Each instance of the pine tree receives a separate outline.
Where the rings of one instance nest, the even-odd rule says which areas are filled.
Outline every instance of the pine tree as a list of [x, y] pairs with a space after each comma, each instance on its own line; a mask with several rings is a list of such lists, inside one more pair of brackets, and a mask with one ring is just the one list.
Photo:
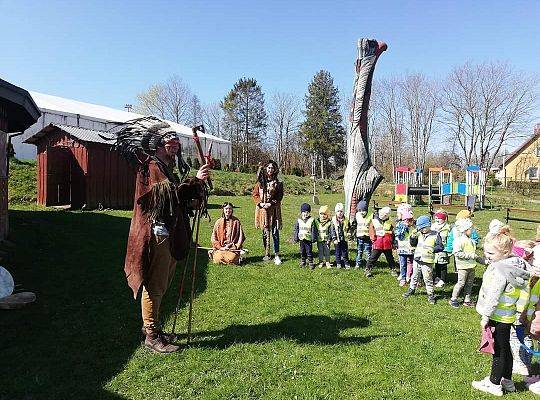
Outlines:
[[329, 72], [322, 70], [316, 73], [308, 88], [308, 93], [305, 97], [305, 109], [304, 113], [306, 118], [300, 129], [300, 134], [303, 140], [303, 147], [314, 156], [314, 164], [320, 165], [321, 178], [327, 177], [331, 170], [343, 166], [346, 151], [345, 132], [342, 122], [339, 103], [339, 93]]
[[243, 165], [247, 165], [254, 161], [250, 155], [260, 148], [262, 137], [265, 131], [267, 124], [267, 116], [264, 105], [264, 95], [261, 88], [253, 78], [242, 78], [235, 84], [233, 88], [225, 97], [221, 104], [225, 114], [224, 121], [225, 128], [229, 133], [233, 148], [233, 154], [235, 158], [235, 163]]

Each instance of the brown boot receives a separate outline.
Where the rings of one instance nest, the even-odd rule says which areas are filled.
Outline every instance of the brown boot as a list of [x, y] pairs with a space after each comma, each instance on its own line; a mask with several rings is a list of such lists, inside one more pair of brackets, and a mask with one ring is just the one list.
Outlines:
[[180, 347], [169, 343], [162, 334], [156, 333], [158, 334], [150, 334], [146, 335], [146, 339], [145, 340], [144, 345], [151, 350], [156, 353], [169, 353], [176, 352]]
[[[179, 339], [177, 334], [169, 333], [165, 332], [160, 328], [159, 327], [156, 329], [154, 329], [154, 332], [158, 333], [163, 336], [166, 341], [170, 343], [174, 343], [175, 342]], [[143, 327], [141, 327], [141, 341], [144, 342], [146, 338], [147, 334], [151, 333], [149, 331], [148, 333], [146, 329], [143, 325]]]

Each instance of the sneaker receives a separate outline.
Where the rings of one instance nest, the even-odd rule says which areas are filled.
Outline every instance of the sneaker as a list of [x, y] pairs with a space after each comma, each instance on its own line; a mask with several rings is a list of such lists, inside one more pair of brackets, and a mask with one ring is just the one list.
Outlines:
[[281, 259], [280, 259], [279, 255], [275, 255], [274, 261], [275, 265], [281, 265], [282, 263]]
[[300, 261], [299, 266], [302, 268], [306, 266], [306, 261], [304, 260], [305, 261]]
[[489, 378], [490, 377], [487, 377], [480, 381], [473, 381], [472, 383], [472, 387], [483, 392], [491, 394], [497, 396], [503, 396], [503, 394], [502, 385], [497, 385], [491, 382]]
[[449, 305], [453, 307], [454, 308], [459, 308], [459, 306], [460, 306], [458, 301], [456, 300], [451, 300], [453, 299], [449, 300]]
[[398, 274], [397, 270], [393, 269], [391, 271], [391, 275], [395, 277], [398, 277], [399, 274]]
[[263, 258], [263, 261], [269, 261], [271, 259], [269, 255], [265, 255]]
[[509, 379], [503, 378], [501, 379], [501, 383], [502, 389], [506, 392], [515, 392], [516, 390], [516, 388], [513, 381]]
[[318, 265], [318, 268], [323, 268], [324, 264], [325, 266], [324, 262], [321, 261]]
[[436, 282], [434, 286], [438, 288], [442, 288], [445, 284], [445, 282], [441, 279], [439, 279], [437, 283]]
[[524, 383], [525, 381], [526, 386], [528, 386], [537, 382], [540, 382], [540, 375], [532, 375], [530, 376], [526, 376], [524, 379]]
[[310, 262], [309, 267], [312, 272], [315, 268], [315, 267], [314, 263], [311, 263]]
[[437, 277], [435, 278], [434, 279], [434, 285], [437, 285], [441, 280], [441, 279]]
[[415, 289], [409, 288], [403, 295], [404, 298], [408, 298], [409, 297], [415, 293]]
[[336, 267], [337, 269], [341, 269], [341, 265], [338, 263], [336, 263]]
[[145, 347], [151, 350], [156, 353], [170, 353], [178, 351], [179, 347], [175, 345], [171, 344], [165, 339], [164, 335], [159, 334], [151, 334], [147, 335], [144, 343]]
[[360, 269], [360, 264], [357, 263], [357, 265], [356, 263], [354, 269], [356, 270]]
[[351, 268], [350, 264], [346, 263], [344, 266], [344, 267], [346, 270], [350, 270]]
[[400, 286], [402, 287], [406, 285], [406, 282], [403, 278], [401, 281], [400, 279], [399, 286]]
[[365, 277], [372, 277], [372, 273], [370, 269], [365, 269], [364, 273]]
[[332, 267], [331, 263], [330, 262], [326, 262], [326, 267], [327, 269], [331, 269]]
[[477, 304], [473, 301], [464, 301], [463, 304], [463, 306], [468, 307], [475, 307], [476, 305]]
[[429, 304], [434, 305], [436, 304], [436, 300], [434, 295], [432, 294], [433, 295], [428, 295], [428, 300]]
[[528, 387], [529, 391], [530, 391], [535, 394], [540, 395], [540, 382], [534, 382], [536, 383], [529, 384]]

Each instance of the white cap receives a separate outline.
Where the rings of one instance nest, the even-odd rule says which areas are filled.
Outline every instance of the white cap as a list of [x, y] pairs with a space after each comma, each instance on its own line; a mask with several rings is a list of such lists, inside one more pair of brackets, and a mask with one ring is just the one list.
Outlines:
[[460, 233], [463, 233], [469, 229], [472, 228], [473, 224], [472, 220], [469, 218], [462, 218], [464, 219], [457, 220], [456, 223], [456, 227]]
[[379, 218], [384, 219], [386, 218], [390, 215], [391, 211], [390, 207], [384, 207], [380, 209], [378, 213], [379, 217]]
[[498, 234], [500, 230], [504, 225], [501, 221], [497, 219], [494, 219], [490, 222], [489, 227], [489, 233], [494, 234]]
[[339, 211], [344, 211], [344, 207], [343, 203], [337, 203], [335, 206], [335, 212], [337, 213]]

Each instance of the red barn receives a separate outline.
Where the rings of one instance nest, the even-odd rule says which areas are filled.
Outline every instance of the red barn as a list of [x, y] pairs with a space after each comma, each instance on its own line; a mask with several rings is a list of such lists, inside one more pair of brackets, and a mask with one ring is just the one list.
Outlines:
[[59, 124], [51, 124], [24, 141], [37, 146], [37, 164], [38, 168], [37, 203], [47, 206], [69, 205], [73, 208], [79, 208], [83, 207], [91, 209], [111, 208], [120, 209], [131, 209], [133, 205], [136, 171], [117, 151], [112, 150], [111, 146], [113, 142], [105, 140], [101, 136], [112, 137], [110, 133], [78, 127]]

